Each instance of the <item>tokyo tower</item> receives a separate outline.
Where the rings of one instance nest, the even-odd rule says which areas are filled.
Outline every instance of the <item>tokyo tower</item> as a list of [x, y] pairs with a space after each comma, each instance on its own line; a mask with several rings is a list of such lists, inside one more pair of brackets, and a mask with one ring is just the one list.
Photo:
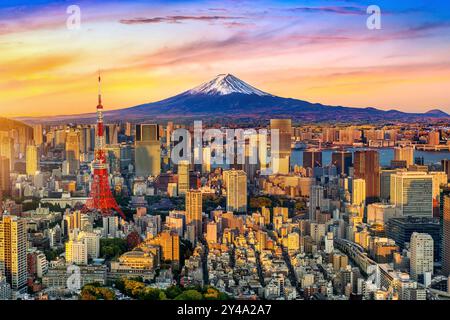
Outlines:
[[98, 83], [99, 90], [98, 95], [97, 116], [97, 124], [95, 142], [95, 146], [93, 166], [93, 180], [90, 197], [87, 201], [84, 208], [85, 211], [95, 211], [100, 212], [102, 216], [109, 216], [114, 214], [114, 211], [118, 213], [124, 220], [125, 216], [112, 194], [109, 183], [108, 174], [108, 169], [106, 161], [104, 129], [103, 116], [103, 109], [101, 97], [101, 78], [99, 74]]

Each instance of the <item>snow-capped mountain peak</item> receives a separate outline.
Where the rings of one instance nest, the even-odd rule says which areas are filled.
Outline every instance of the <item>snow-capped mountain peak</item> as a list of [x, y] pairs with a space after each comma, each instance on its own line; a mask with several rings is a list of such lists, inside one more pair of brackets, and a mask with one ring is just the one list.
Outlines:
[[217, 95], [226, 95], [234, 93], [238, 93], [251, 95], [252, 94], [260, 96], [272, 96], [267, 93], [253, 87], [245, 82], [230, 74], [220, 74], [212, 80], [186, 92], [189, 94], [196, 95], [194, 94]]

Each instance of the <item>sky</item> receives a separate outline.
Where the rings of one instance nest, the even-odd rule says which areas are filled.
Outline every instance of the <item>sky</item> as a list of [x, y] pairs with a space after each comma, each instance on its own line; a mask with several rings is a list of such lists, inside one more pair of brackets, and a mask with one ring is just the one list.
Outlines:
[[[393, 109], [409, 112], [423, 112], [437, 108], [450, 113], [450, 0], [373, 0], [367, 1], [335, 0], [283, 1], [267, 0], [250, 1], [240, 0], [210, 1], [102, 1], [0, 0], [0, 116], [12, 117], [75, 114], [95, 111], [98, 69], [102, 74], [104, 106], [108, 109], [117, 109], [160, 100], [185, 91], [224, 73], [230, 73], [258, 88], [271, 94], [326, 104], [356, 107], [374, 107], [386, 110]], [[381, 10], [381, 30], [370, 30], [365, 23], [370, 15], [366, 12], [368, 5], [378, 5]], [[67, 21], [71, 15], [66, 8], [76, 4], [80, 9], [81, 16], [79, 29], [67, 28]]]

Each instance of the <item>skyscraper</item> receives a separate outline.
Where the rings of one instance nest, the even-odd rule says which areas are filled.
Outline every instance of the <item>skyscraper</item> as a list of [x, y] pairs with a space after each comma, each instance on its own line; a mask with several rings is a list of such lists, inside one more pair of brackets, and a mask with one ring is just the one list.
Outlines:
[[7, 136], [6, 137], [2, 137], [0, 136], [1, 139], [0, 144], [0, 157], [6, 157], [9, 161], [9, 168], [11, 171], [14, 167], [15, 160], [14, 143], [14, 139], [11, 138]]
[[165, 261], [169, 261], [173, 264], [175, 268], [179, 268], [180, 258], [180, 237], [176, 232], [172, 232], [168, 230], [164, 230], [160, 235], [160, 244], [162, 251], [162, 259]]
[[314, 221], [316, 221], [316, 210], [319, 208], [326, 209], [324, 208], [325, 202], [325, 189], [323, 186], [319, 185], [312, 185], [311, 188], [310, 192], [309, 215], [309, 220]]
[[406, 161], [406, 167], [408, 167], [414, 164], [414, 147], [412, 146], [400, 146], [394, 148], [394, 160], [401, 161]]
[[33, 138], [35, 145], [39, 146], [42, 145], [43, 141], [43, 128], [42, 124], [35, 124], [37, 125], [33, 125]]
[[336, 151], [332, 153], [332, 163], [337, 169], [337, 173], [341, 175], [349, 175], [349, 169], [352, 165], [352, 153], [348, 151]]
[[450, 179], [450, 160], [446, 159], [445, 159], [441, 160], [442, 171], [443, 170], [447, 175], [449, 181]]
[[364, 206], [366, 199], [366, 184], [364, 179], [353, 179], [352, 182], [352, 203], [353, 205]]
[[34, 145], [28, 145], [26, 149], [26, 174], [30, 176], [35, 175], [38, 170], [38, 150], [36, 146]]
[[440, 135], [439, 131], [430, 131], [428, 135], [428, 144], [431, 145], [435, 146], [440, 144]]
[[79, 132], [71, 129], [66, 136], [66, 142], [65, 146], [66, 152], [66, 160], [68, 164], [69, 168], [69, 174], [76, 174], [79, 169], [80, 165], [80, 145]]
[[27, 276], [27, 255], [26, 251], [27, 237], [25, 221], [16, 216], [12, 216], [4, 215], [0, 221], [0, 270], [5, 276], [8, 282], [13, 290], [22, 292], [26, 288]]
[[375, 150], [361, 150], [355, 152], [354, 157], [354, 177], [358, 179], [364, 179], [366, 184], [366, 204], [377, 202], [380, 196], [380, 176], [379, 153]]
[[434, 260], [433, 256], [434, 252], [434, 245], [433, 238], [429, 234], [421, 233], [414, 232], [411, 237], [410, 244], [411, 257], [410, 258], [410, 272], [413, 279], [418, 280], [419, 276], [422, 276], [426, 273], [432, 273]]
[[190, 186], [189, 185], [189, 161], [185, 160], [180, 160], [178, 164], [178, 193], [179, 195], [186, 194], [186, 192], [188, 192]]
[[400, 172], [391, 175], [390, 196], [390, 200], [396, 207], [397, 216], [433, 217], [433, 196], [432, 192], [433, 186], [433, 179], [431, 175], [421, 172]]
[[217, 243], [218, 230], [218, 226], [216, 222], [212, 221], [207, 224], [207, 226], [206, 239], [208, 243]]
[[10, 161], [8, 158], [0, 156], [0, 193], [4, 195], [10, 195], [11, 191], [10, 174]]
[[320, 150], [316, 149], [308, 149], [303, 152], [303, 167], [307, 168], [322, 167], [322, 153]]
[[450, 196], [444, 196], [443, 220], [442, 249], [442, 270], [445, 276], [450, 276]]
[[202, 236], [202, 195], [201, 191], [195, 190], [191, 190], [186, 193], [186, 225], [191, 224], [195, 225], [196, 236], [199, 238]]
[[159, 129], [157, 124], [141, 124], [136, 126], [135, 155], [135, 160], [136, 176], [148, 177], [149, 176], [157, 176], [161, 171], [161, 149], [159, 137]]
[[225, 182], [227, 190], [226, 205], [228, 211], [241, 212], [246, 212], [247, 208], [247, 176], [245, 172], [241, 170], [230, 170], [225, 174], [226, 180]]
[[291, 149], [292, 126], [291, 119], [270, 119], [270, 127], [271, 131], [278, 130], [279, 138], [279, 150], [273, 150], [273, 154], [274, 168], [277, 168], [278, 173], [283, 174], [288, 174], [289, 172]]

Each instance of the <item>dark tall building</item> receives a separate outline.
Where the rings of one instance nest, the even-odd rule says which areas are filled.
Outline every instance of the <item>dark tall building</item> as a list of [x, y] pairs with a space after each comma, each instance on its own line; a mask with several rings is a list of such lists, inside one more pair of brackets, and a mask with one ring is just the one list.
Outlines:
[[443, 218], [442, 241], [442, 270], [444, 275], [449, 276], [450, 274], [450, 196], [444, 196]]
[[424, 157], [415, 157], [415, 159], [414, 163], [417, 165], [422, 165], [423, 167], [424, 163]]
[[356, 151], [354, 157], [354, 175], [356, 179], [364, 179], [366, 183], [366, 203], [368, 204], [373, 203], [378, 201], [380, 196], [380, 174], [379, 155], [378, 151], [374, 150], [363, 150], [359, 151]]
[[159, 128], [157, 124], [137, 124], [135, 130], [136, 128], [136, 141], [158, 141], [159, 139]]
[[390, 164], [391, 169], [398, 169], [407, 168], [407, 161], [405, 160], [391, 160], [391, 166]]
[[332, 163], [337, 169], [337, 173], [341, 175], [349, 175], [349, 169], [352, 165], [352, 153], [347, 151], [337, 151], [332, 153]]
[[441, 227], [438, 218], [418, 217], [400, 217], [398, 218], [392, 218], [387, 221], [385, 229], [386, 231], [386, 236], [394, 240], [401, 250], [405, 249], [405, 243], [409, 243], [412, 233], [416, 232], [429, 234], [433, 238], [434, 244], [434, 260], [439, 261], [441, 250]]
[[303, 167], [306, 168], [322, 167], [322, 153], [320, 150], [316, 149], [308, 149], [310, 150], [305, 150], [303, 153]]
[[161, 171], [161, 148], [159, 138], [159, 129], [157, 124], [136, 124], [135, 149], [135, 172], [136, 176], [148, 177], [149, 176], [157, 176]]

